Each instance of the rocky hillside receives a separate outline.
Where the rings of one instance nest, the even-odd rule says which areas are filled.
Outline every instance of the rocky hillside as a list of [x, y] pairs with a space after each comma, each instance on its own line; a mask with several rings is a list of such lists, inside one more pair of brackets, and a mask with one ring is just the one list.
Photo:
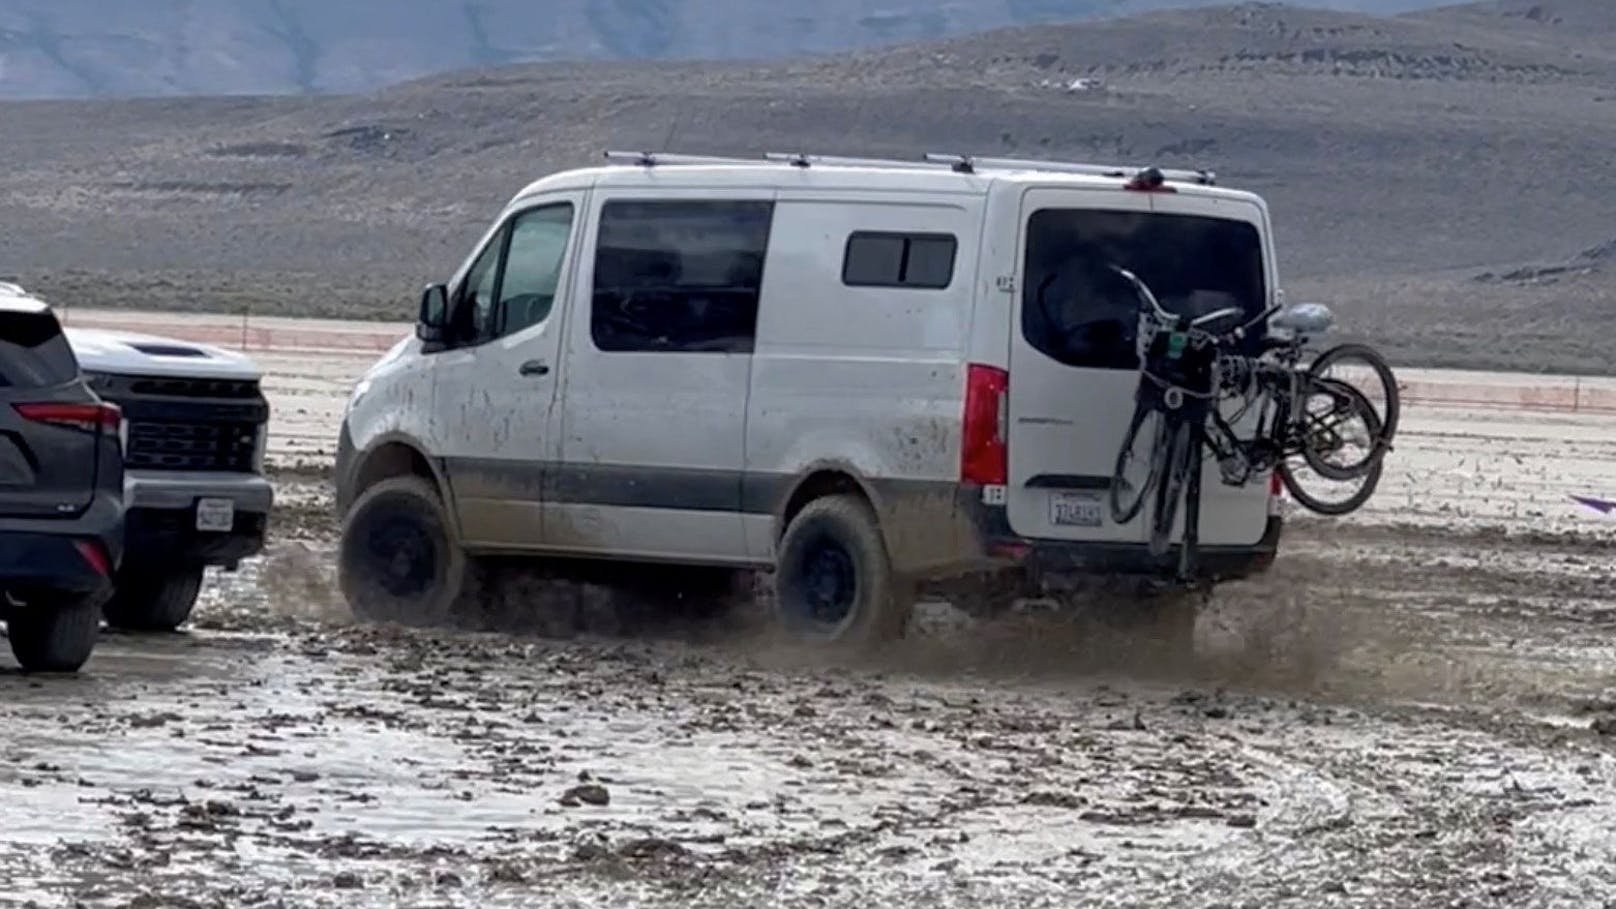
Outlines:
[[[1072, 21], [1173, 6], [1207, 5], [1208, 0], [942, 0], [825, 0], [805, 5], [743, 0], [192, 0], [0, 0], [0, 98], [213, 94], [264, 94], [364, 91], [409, 78], [466, 67], [560, 59], [772, 58], [937, 38], [1006, 26]], [[1434, 6], [1437, 0], [1305, 0], [1314, 5], [1375, 12]]]
[[1257, 4], [1159, 13], [1105, 22], [1009, 30], [890, 49], [779, 63], [602, 62], [508, 66], [458, 72], [363, 95], [0, 103], [0, 272], [11, 270], [63, 302], [408, 318], [420, 283], [448, 275], [505, 200], [527, 181], [555, 168], [595, 162], [605, 147], [746, 154], [774, 150], [910, 156], [945, 151], [1214, 167], [1227, 183], [1263, 192], [1276, 216], [1280, 265], [1292, 295], [1337, 303], [1344, 327], [1384, 345], [1409, 363], [1610, 371], [1609, 341], [1585, 329], [1616, 310], [1616, 172], [1604, 166], [1616, 141], [1616, 4], [1600, 0], [1513, 0], [1388, 18]]

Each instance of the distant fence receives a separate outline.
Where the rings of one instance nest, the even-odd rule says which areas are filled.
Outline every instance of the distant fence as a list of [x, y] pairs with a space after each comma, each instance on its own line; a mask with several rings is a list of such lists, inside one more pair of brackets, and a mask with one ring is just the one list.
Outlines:
[[[336, 355], [381, 354], [414, 330], [408, 322], [369, 323], [328, 320], [179, 313], [160, 313], [75, 309], [65, 314], [69, 326], [149, 333], [249, 352], [276, 353], [310, 353]], [[1402, 369], [1398, 371], [1402, 401], [1417, 406], [1518, 410], [1616, 415], [1616, 380], [1567, 376]]]
[[1616, 388], [1606, 383], [1592, 384], [1577, 377], [1521, 375], [1519, 384], [1435, 380], [1426, 380], [1415, 377], [1400, 380], [1401, 398], [1405, 403], [1435, 406], [1599, 414], [1616, 414]]
[[412, 332], [412, 326], [406, 323], [386, 322], [373, 323], [326, 320], [182, 313], [71, 309], [63, 313], [64, 322], [72, 327], [157, 334], [170, 338], [249, 352], [319, 352], [336, 354], [383, 353]]

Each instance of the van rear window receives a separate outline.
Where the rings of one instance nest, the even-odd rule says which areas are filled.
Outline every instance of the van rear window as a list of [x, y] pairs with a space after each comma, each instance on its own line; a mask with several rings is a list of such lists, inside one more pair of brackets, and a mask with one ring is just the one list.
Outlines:
[[901, 287], [921, 289], [945, 289], [951, 284], [957, 249], [956, 237], [946, 234], [916, 234], [881, 232], [855, 232], [848, 239], [843, 267], [843, 281], [845, 285], [859, 287]]
[[[1026, 278], [1023, 290], [1021, 326], [1025, 338], [1035, 348], [1059, 362], [1074, 367], [1133, 370], [1138, 366], [1134, 347], [1139, 309], [1133, 289], [1109, 268], [1116, 264], [1139, 275], [1168, 310], [1196, 316], [1234, 305], [1255, 317], [1265, 308], [1267, 296], [1261, 236], [1255, 226], [1245, 221], [1201, 216], [1104, 210], [1042, 209], [1028, 219]], [[1257, 332], [1248, 340], [1255, 350]]]
[[78, 363], [54, 314], [48, 311], [38, 312], [0, 311], [0, 387], [17, 387], [32, 388], [53, 386], [73, 380], [79, 373]]

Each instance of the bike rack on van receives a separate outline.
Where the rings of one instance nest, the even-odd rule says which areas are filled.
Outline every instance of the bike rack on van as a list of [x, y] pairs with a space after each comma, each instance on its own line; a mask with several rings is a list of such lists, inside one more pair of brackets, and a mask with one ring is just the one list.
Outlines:
[[814, 165], [906, 169], [935, 169], [945, 167], [959, 173], [975, 173], [985, 170], [1011, 171], [1024, 170], [1138, 179], [1147, 174], [1165, 181], [1210, 186], [1216, 185], [1216, 173], [1207, 169], [1189, 170], [1134, 166], [928, 153], [920, 161], [908, 160], [771, 152], [756, 158], [668, 153], [609, 151], [604, 154], [608, 161], [647, 167], [672, 165], [756, 164], [760, 161], [785, 164], [800, 168], [808, 168]]

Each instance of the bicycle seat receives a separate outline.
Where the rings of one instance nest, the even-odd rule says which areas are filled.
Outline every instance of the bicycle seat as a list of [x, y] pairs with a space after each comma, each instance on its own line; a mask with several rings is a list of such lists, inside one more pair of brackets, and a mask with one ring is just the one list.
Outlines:
[[1301, 303], [1287, 306], [1276, 315], [1270, 324], [1273, 328], [1305, 334], [1318, 334], [1326, 331], [1333, 326], [1333, 314], [1327, 305], [1316, 303]]

